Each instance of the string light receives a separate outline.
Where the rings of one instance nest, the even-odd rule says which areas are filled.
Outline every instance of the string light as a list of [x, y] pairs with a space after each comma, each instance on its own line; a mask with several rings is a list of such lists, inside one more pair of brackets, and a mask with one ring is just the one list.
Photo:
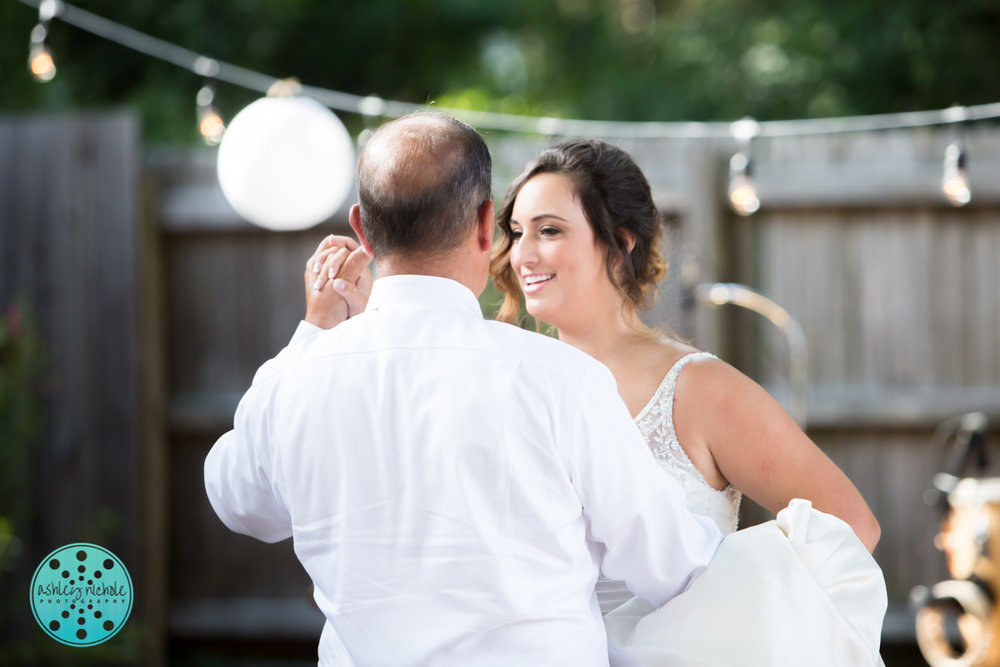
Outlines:
[[225, 129], [225, 125], [214, 103], [216, 94], [214, 82], [207, 81], [197, 93], [196, 103], [198, 118], [198, 129], [205, 143], [211, 146], [216, 146], [221, 142]]
[[759, 210], [760, 204], [752, 174], [751, 149], [752, 139], [760, 133], [760, 124], [752, 118], [745, 118], [731, 124], [730, 133], [737, 141], [739, 149], [730, 159], [729, 167], [730, 175], [728, 191], [729, 204], [733, 211], [742, 216], [749, 216]]
[[[34, 78], [40, 82], [47, 82], [54, 79], [57, 69], [51, 52], [43, 42], [32, 43], [29, 55], [29, 68]], [[38, 28], [43, 27], [39, 25]]]
[[218, 61], [203, 56], [196, 59], [191, 69], [204, 78], [204, 83], [197, 93], [196, 98], [196, 107], [199, 132], [205, 143], [211, 146], [219, 145], [225, 132], [225, 125], [215, 104], [216, 92], [215, 78], [219, 75], [220, 65]]
[[959, 105], [955, 105], [945, 110], [948, 119], [955, 127], [955, 139], [946, 147], [943, 162], [942, 190], [947, 200], [952, 206], [959, 207], [967, 205], [971, 200], [971, 192], [966, 177], [966, 156], [963, 143], [964, 124], [968, 117], [967, 108]]
[[[770, 138], [825, 135], [919, 128], [1000, 118], [1000, 101], [966, 107], [875, 115], [759, 122], [749, 119], [733, 123], [715, 122], [647, 122], [599, 121], [531, 116], [441, 107], [436, 109], [463, 119], [481, 129], [551, 136], [597, 136], [609, 139], [723, 139], [737, 137], [738, 132], [753, 127], [753, 133], [742, 143], [730, 162], [729, 202], [737, 213], [748, 216], [759, 209], [760, 203], [754, 184], [750, 140], [757, 136]], [[22, 4], [39, 8], [39, 23], [32, 32], [29, 65], [32, 75], [41, 82], [51, 80], [56, 74], [55, 60], [46, 45], [49, 21], [54, 18], [130, 49], [189, 70], [204, 77], [207, 82], [198, 93], [198, 115], [199, 131], [208, 143], [217, 143], [226, 127], [214, 106], [216, 80], [264, 93], [277, 81], [276, 77], [212, 59], [76, 7], [63, 0], [19, 0]], [[314, 99], [330, 109], [359, 114], [366, 118], [396, 118], [415, 111], [426, 109], [426, 105], [357, 95], [334, 90], [302, 85], [300, 94]], [[960, 207], [972, 201], [965, 175], [965, 154], [960, 139], [946, 150], [942, 188], [951, 203]]]
[[[543, 135], [588, 136], [629, 139], [669, 138], [692, 139], [723, 139], [731, 136], [729, 122], [645, 122], [599, 121], [550, 118], [440, 107], [435, 107], [440, 111], [465, 119], [474, 126], [484, 129]], [[34, 7], [51, 1], [59, 4], [59, 20], [133, 50], [197, 73], [196, 64], [209, 58], [86, 11], [61, 0], [18, 0], [23, 4]], [[849, 117], [768, 121], [760, 123], [760, 137], [789, 137], [937, 126], [951, 122], [946, 110], [933, 110]], [[278, 78], [218, 60], [218, 73], [211, 78], [265, 94]], [[372, 104], [373, 98], [303, 84], [302, 93], [335, 110], [359, 114], [366, 105]], [[411, 112], [425, 109], [427, 105], [378, 99], [378, 116], [395, 118]], [[967, 121], [1000, 118], [1000, 102], [965, 107]]]
[[53, 55], [45, 43], [48, 36], [49, 26], [51, 19], [58, 15], [62, 8], [62, 3], [58, 0], [43, 0], [39, 6], [39, 22], [32, 30], [30, 36], [28, 67], [33, 77], [40, 82], [49, 82], [55, 77], [57, 69]]
[[362, 148], [374, 134], [377, 122], [380, 118], [384, 117], [385, 111], [385, 101], [376, 95], [369, 95], [363, 99], [359, 107], [359, 111], [364, 123], [364, 128], [359, 133], [357, 137], [357, 142], [358, 148]]
[[944, 165], [942, 183], [942, 189], [945, 196], [951, 205], [958, 207], [968, 204], [971, 200], [971, 194], [965, 174], [965, 152], [959, 142], [953, 142], [946, 147], [944, 158]]
[[730, 163], [730, 181], [728, 191], [728, 197], [730, 205], [733, 211], [742, 216], [749, 216], [759, 210], [760, 203], [751, 174], [751, 166], [749, 157], [745, 153], [739, 152], [732, 156]]

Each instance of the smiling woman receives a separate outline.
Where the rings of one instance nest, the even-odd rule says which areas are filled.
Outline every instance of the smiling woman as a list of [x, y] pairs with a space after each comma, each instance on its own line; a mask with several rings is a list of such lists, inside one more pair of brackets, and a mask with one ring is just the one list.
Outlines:
[[[658, 284], [666, 275], [666, 262], [658, 248], [662, 231], [660, 216], [653, 203], [650, 187], [642, 172], [627, 153], [609, 144], [592, 140], [571, 140], [545, 151], [523, 171], [511, 185], [498, 213], [498, 224], [504, 234], [495, 249], [491, 268], [494, 280], [505, 296], [497, 318], [509, 322], [519, 318], [521, 274], [547, 259], [531, 251], [573, 256], [573, 270], [594, 277], [604, 273], [604, 280], [588, 287], [601, 290], [611, 287], [613, 302], [626, 304], [625, 313], [633, 328], [643, 328], [635, 312], [651, 303]], [[531, 234], [547, 241], [544, 250], [532, 244]], [[564, 325], [535, 313], [529, 308], [530, 313], [563, 330]], [[513, 266], [515, 246], [518, 245], [518, 267]]]
[[[792, 418], [755, 382], [718, 358], [644, 325], [637, 314], [651, 299], [666, 270], [658, 245], [662, 229], [646, 178], [627, 152], [598, 139], [571, 139], [543, 151], [512, 183], [497, 213], [502, 236], [494, 247], [492, 277], [506, 297], [497, 318], [511, 323], [519, 318], [521, 298], [529, 315], [556, 327], [559, 339], [586, 352], [612, 370], [620, 394], [652, 452], [649, 465], [659, 465], [684, 488], [687, 509], [713, 520], [725, 535], [736, 531], [742, 493], [777, 515], [792, 516], [786, 509], [796, 498], [805, 521], [832, 521], [847, 538], [839, 563], [872, 584], [851, 594], [873, 611], [864, 641], [857, 643], [857, 628], [813, 623], [807, 629], [859, 652], [843, 662], [843, 654], [827, 664], [877, 664], [878, 629], [885, 609], [885, 583], [870, 553], [879, 539], [879, 526], [861, 495], [842, 471], [800, 430]], [[671, 664], [688, 664], [675, 654], [677, 621], [670, 613], [687, 614], [671, 602], [658, 612], [635, 601], [624, 584], [601, 579], [596, 590], [602, 611], [620, 610], [607, 618], [613, 656], [619, 649], [627, 664], [656, 664], [669, 654]], [[829, 590], [815, 594], [795, 593], [793, 599], [779, 598], [773, 610], [755, 616], [752, 646], [739, 646], [767, 653], [780, 642], [779, 628], [790, 627], [786, 610], [809, 608], [813, 619], [844, 601]], [[794, 556], [778, 567], [789, 546], [786, 539], [750, 548], [736, 568], [745, 580], [744, 564], [756, 573], [755, 584], [786, 591], [795, 571], [810, 565]], [[735, 608], [732, 602], [693, 589], [681, 598], [700, 609]], [[731, 579], [722, 565], [706, 570], [734, 597], [747, 587]], [[762, 526], [740, 531], [732, 545], [761, 536]], [[758, 559], [772, 565], [753, 565]]]
[[559, 338], [603, 362], [614, 373], [620, 393], [660, 464], [686, 485], [692, 510], [713, 517], [725, 533], [735, 531], [741, 492], [775, 514], [795, 498], [807, 498], [818, 508], [847, 521], [871, 551], [879, 535], [878, 524], [854, 485], [809, 439], [782, 408], [760, 386], [723, 361], [643, 324], [637, 313], [650, 301], [665, 273], [665, 263], [658, 246], [662, 228], [646, 178], [627, 152], [598, 139], [571, 139], [552, 146], [527, 165], [508, 190], [496, 216], [503, 235], [493, 249], [492, 276], [505, 298], [496, 318], [510, 323], [518, 318], [522, 296], [528, 314], [557, 328]]
[[[594, 316], [589, 310], [612, 307], [620, 302], [620, 297], [603, 270], [603, 255], [575, 193], [574, 185], [568, 177], [560, 174], [542, 174], [526, 183], [513, 209], [510, 224], [511, 249], [510, 254], [511, 266], [533, 315], [562, 329], [585, 325]], [[572, 323], [559, 318], [557, 313], [567, 313], [580, 320]], [[586, 309], [568, 309], [566, 304], [576, 302], [586, 304]]]

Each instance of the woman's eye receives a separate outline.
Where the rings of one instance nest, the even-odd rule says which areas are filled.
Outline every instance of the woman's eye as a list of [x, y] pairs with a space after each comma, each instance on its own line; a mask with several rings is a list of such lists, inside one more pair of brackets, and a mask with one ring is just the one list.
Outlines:
[[544, 227], [539, 231], [540, 235], [545, 236], [552, 236], [557, 234], [561, 231], [555, 227]]
[[516, 229], [509, 232], [509, 238], [516, 241], [516, 240], [520, 239], [523, 233], [520, 229]]

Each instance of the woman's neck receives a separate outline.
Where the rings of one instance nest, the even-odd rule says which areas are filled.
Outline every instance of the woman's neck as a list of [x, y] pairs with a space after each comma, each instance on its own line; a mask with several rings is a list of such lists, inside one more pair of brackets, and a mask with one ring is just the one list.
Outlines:
[[558, 335], [560, 340], [574, 346], [607, 365], [612, 364], [616, 356], [627, 352], [631, 344], [648, 338], [648, 334], [641, 329], [641, 324], [633, 311], [623, 308], [615, 312], [610, 312], [603, 316], [593, 318], [587, 321], [558, 328]]

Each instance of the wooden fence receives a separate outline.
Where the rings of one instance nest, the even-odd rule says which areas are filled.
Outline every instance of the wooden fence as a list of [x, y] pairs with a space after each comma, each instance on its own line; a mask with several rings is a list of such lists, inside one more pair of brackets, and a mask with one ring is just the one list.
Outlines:
[[[122, 435], [95, 438], [94, 448], [115, 465], [71, 468], [65, 487], [85, 505], [119, 489], [131, 499], [120, 506], [146, 509], [145, 519], [117, 542], [150, 572], [150, 628], [171, 646], [171, 656], [206, 647], [233, 655], [232, 639], [251, 652], [275, 646], [310, 660], [321, 623], [311, 605], [309, 585], [288, 544], [266, 545], [227, 532], [204, 500], [201, 467], [208, 448], [230, 425], [235, 405], [259, 364], [283, 347], [304, 310], [301, 281], [303, 263], [324, 233], [347, 231], [343, 213], [311, 231], [278, 234], [259, 230], [236, 218], [216, 186], [213, 151], [145, 152], [140, 186], [133, 125], [121, 115], [100, 120], [16, 119], [0, 122], [0, 173], [19, 175], [18, 187], [0, 180], [0, 307], [14, 292], [27, 292], [52, 319], [46, 330], [71, 341], [97, 378], [125, 365], [120, 405], [90, 412], [73, 401], [101, 401], [84, 379], [64, 388], [66, 406], [53, 406], [52, 431], [119, 423]], [[671, 230], [665, 242], [672, 272], [647, 320], [664, 324], [723, 356], [781, 396], [787, 395], [787, 343], [765, 320], [742, 310], [693, 303], [695, 284], [740, 282], [776, 300], [800, 322], [808, 342], [807, 430], [857, 484], [880, 520], [884, 533], [876, 555], [885, 572], [893, 608], [886, 626], [888, 641], [913, 641], [910, 587], [946, 579], [942, 556], [931, 546], [938, 516], [921, 499], [945, 459], [933, 431], [943, 419], [971, 410], [985, 411], [995, 426], [1000, 420], [1000, 133], [986, 126], [966, 131], [973, 202], [962, 210], [945, 206], [938, 186], [948, 131], [927, 129], [848, 135], [758, 140], [753, 147], [762, 210], [751, 218], [734, 217], [724, 205], [727, 160], [734, 147], [724, 141], [662, 140], [622, 143], [645, 169]], [[89, 123], [123, 126], [90, 147], [99, 154], [126, 138], [128, 160], [96, 161], [114, 196], [77, 185]], [[497, 197], [520, 167], [548, 141], [492, 136]], [[120, 208], [121, 223], [79, 240], [68, 239], [59, 206], [74, 210], [97, 203]], [[27, 167], [11, 157], [11, 145], [21, 154], [47, 155], [52, 167]], [[62, 291], [61, 268], [70, 266], [73, 282]], [[69, 535], [43, 520], [56, 542]], [[51, 134], [65, 125], [69, 136], [56, 142]], [[62, 186], [40, 178], [57, 170]], [[55, 209], [32, 214], [41, 201]], [[82, 321], [90, 334], [74, 337]], [[749, 506], [746, 521], [762, 518]], [[101, 481], [114, 469], [115, 484]]]
[[147, 655], [162, 654], [164, 579], [164, 507], [158, 496], [165, 490], [162, 400], [156, 389], [158, 355], [144, 288], [155, 284], [148, 264], [151, 220], [143, 214], [139, 181], [142, 169], [138, 124], [129, 113], [0, 119], [0, 309], [23, 298], [44, 347], [43, 416], [38, 440], [23, 440], [10, 433], [0, 433], [6, 461], [15, 451], [24, 469], [2, 471], [7, 501], [0, 514], [16, 518], [12, 530], [22, 546], [0, 589], [4, 612], [12, 614], [0, 632], [0, 658], [23, 664], [59, 660], [56, 664], [85, 664], [96, 658], [47, 639], [35, 625], [28, 604], [29, 583], [35, 566], [52, 550], [73, 542], [96, 543], [113, 551], [129, 568], [135, 589], [132, 617], [108, 658], [137, 661], [140, 642], [147, 642]]

